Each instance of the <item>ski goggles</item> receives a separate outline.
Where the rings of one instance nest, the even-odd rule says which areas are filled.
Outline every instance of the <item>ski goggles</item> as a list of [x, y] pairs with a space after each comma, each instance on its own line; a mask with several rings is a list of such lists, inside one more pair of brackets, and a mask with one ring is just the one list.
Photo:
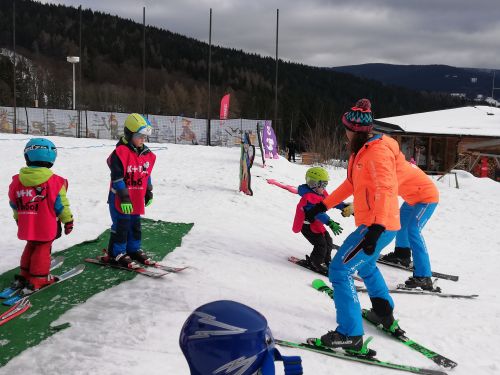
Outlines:
[[133, 138], [138, 139], [146, 140], [148, 136], [148, 135], [140, 133], [134, 133], [133, 136]]
[[318, 181], [310, 179], [307, 179], [307, 184], [311, 189], [322, 188], [326, 188], [327, 184], [328, 186], [328, 181]]

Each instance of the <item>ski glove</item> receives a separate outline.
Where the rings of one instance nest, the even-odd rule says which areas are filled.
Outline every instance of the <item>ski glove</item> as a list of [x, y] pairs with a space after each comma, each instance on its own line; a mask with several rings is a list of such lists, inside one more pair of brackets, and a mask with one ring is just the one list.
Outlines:
[[57, 220], [57, 230], [55, 239], [57, 239], [61, 237], [62, 233], [62, 224], [60, 220]]
[[341, 215], [344, 217], [348, 217], [352, 215], [354, 215], [354, 207], [352, 202], [348, 203], [347, 203], [345, 207], [342, 210], [342, 211]]
[[329, 226], [332, 231], [334, 235], [338, 235], [342, 233], [343, 229], [340, 224], [330, 219], [327, 225]]
[[377, 242], [382, 233], [385, 231], [385, 227], [381, 225], [377, 224], [373, 224], [368, 227], [368, 230], [365, 235], [364, 238], [358, 247], [358, 248], [362, 248], [366, 255], [372, 255], [375, 251]]
[[123, 202], [125, 203], [121, 203], [120, 207], [123, 213], [126, 214], [131, 214], [133, 210], [133, 208], [132, 203], [128, 202]]
[[71, 221], [64, 224], [64, 231], [65, 235], [67, 235], [71, 233], [73, 229], [74, 226], [73, 221]]
[[323, 202], [319, 202], [321, 203], [316, 204], [310, 209], [306, 211], [305, 210], [305, 215], [306, 219], [309, 223], [313, 223], [315, 220], [316, 215], [320, 213], [328, 211], [327, 210], [327, 208]]
[[145, 206], [147, 207], [152, 204], [153, 200], [153, 192], [150, 190], [146, 190], [145, 199]]

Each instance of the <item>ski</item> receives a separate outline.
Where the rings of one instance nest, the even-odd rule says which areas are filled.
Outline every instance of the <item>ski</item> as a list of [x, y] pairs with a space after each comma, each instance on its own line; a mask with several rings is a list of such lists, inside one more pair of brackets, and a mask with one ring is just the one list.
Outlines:
[[[398, 284], [397, 288], [393, 289], [389, 289], [390, 293], [401, 294], [407, 294], [428, 295], [432, 295], [444, 298], [456, 298], [473, 299], [478, 297], [478, 294], [464, 294], [442, 293], [440, 288], [433, 291], [424, 290], [419, 288], [419, 289], [408, 288], [403, 284]], [[367, 291], [365, 290], [361, 290], [362, 292]]]
[[294, 348], [302, 349], [333, 357], [381, 367], [403, 371], [417, 374], [428, 375], [445, 375], [446, 373], [442, 371], [429, 369], [407, 365], [401, 364], [397, 364], [380, 360], [373, 356], [359, 355], [346, 352], [315, 344], [318, 339], [308, 339], [306, 343], [299, 343], [276, 339], [275, 340], [276, 344], [283, 346]]
[[[174, 267], [165, 265], [158, 262], [157, 261], [149, 260], [148, 264], [141, 264], [137, 263], [138, 267], [134, 267], [137, 268], [149, 268], [147, 267], [159, 269], [168, 273], [177, 273], [182, 271], [188, 268], [188, 266], [182, 267]], [[106, 249], [102, 249], [104, 255], [96, 258], [103, 263], [109, 263], [105, 261], [102, 259], [108, 257]]]
[[[10, 298], [21, 291], [22, 288], [18, 288], [8, 287], [1, 291], [0, 294], [0, 298], [2, 299], [6, 299]], [[58, 256], [56, 257], [51, 259], [50, 270], [51, 271], [59, 267], [63, 264], [64, 258], [64, 256]]]
[[[400, 264], [389, 262], [380, 258], [376, 262], [382, 264], [389, 266], [413, 272], [414, 270], [413, 266], [405, 266]], [[436, 272], [432, 272], [432, 277], [454, 281], [458, 281], [459, 280], [459, 276], [445, 274]]]
[[[328, 274], [325, 274], [314, 269], [307, 264], [299, 263], [299, 262], [303, 260], [293, 256], [288, 257], [288, 261], [316, 273], [326, 277], [328, 277]], [[360, 277], [352, 275], [353, 279], [354, 279], [358, 281], [362, 281], [362, 279]]]
[[[454, 298], [473, 299], [479, 296], [476, 294], [472, 294], [468, 295], [444, 293], [435, 291], [429, 291], [418, 289], [402, 288], [403, 285], [399, 285], [397, 289], [389, 289], [390, 294], [403, 294], [426, 295], [431, 295], [440, 297], [445, 298]], [[333, 299], [333, 290], [328, 286], [320, 279], [315, 279], [312, 284], [313, 288], [328, 295]], [[363, 293], [368, 293], [366, 287], [356, 286], [356, 291]]]
[[53, 283], [41, 288], [26, 294], [22, 293], [22, 292], [4, 301], [3, 304], [7, 306], [11, 306], [13, 305], [24, 297], [33, 295], [50, 287], [58, 284], [82, 273], [86, 265], [80, 264], [75, 267], [58, 276], [55, 276], [57, 280]]
[[159, 278], [166, 275], [171, 272], [161, 271], [163, 272], [157, 272], [151, 271], [144, 267], [129, 268], [121, 266], [121, 265], [103, 261], [97, 258], [84, 258], [85, 261], [90, 263], [107, 267], [119, 269], [138, 273], [144, 276], [155, 278]]
[[157, 262], [152, 263], [154, 264], [149, 264], [145, 266], [159, 269], [168, 273], [177, 273], [182, 271], [188, 268], [188, 266], [182, 267], [174, 267], [161, 264]]
[[411, 339], [405, 335], [405, 332], [400, 329], [393, 332], [386, 329], [381, 325], [368, 319], [367, 315], [368, 311], [367, 309], [362, 309], [362, 315], [364, 319], [377, 328], [392, 337], [401, 342], [405, 345], [423, 355], [439, 365], [446, 368], [451, 369], [457, 366], [457, 363], [431, 350], [424, 347]]
[[23, 297], [6, 311], [4, 313], [0, 314], [0, 326], [6, 323], [12, 319], [20, 315], [26, 311], [31, 307], [31, 303], [29, 301], [28, 297]]

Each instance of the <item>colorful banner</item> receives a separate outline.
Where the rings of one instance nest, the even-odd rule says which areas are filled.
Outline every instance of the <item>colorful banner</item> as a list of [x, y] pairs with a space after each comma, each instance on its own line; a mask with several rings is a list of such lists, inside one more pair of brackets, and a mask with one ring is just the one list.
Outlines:
[[226, 94], [221, 100], [220, 111], [220, 120], [226, 120], [228, 117], [229, 112], [230, 94]]
[[269, 159], [272, 158], [277, 159], [279, 158], [278, 151], [278, 145], [274, 131], [272, 127], [271, 122], [266, 120], [263, 131], [263, 142], [265, 157]]
[[255, 153], [255, 147], [251, 143], [250, 137], [248, 132], [245, 132], [243, 136], [243, 140], [241, 144], [240, 170], [240, 185], [239, 190], [248, 195], [252, 196], [253, 192], [251, 188], [251, 175], [250, 170], [253, 164]]

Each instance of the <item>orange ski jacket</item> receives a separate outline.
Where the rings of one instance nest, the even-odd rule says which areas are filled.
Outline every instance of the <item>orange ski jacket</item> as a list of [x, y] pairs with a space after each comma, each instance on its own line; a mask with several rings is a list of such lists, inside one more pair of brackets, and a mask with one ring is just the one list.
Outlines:
[[377, 135], [366, 142], [357, 154], [352, 154], [349, 160], [346, 180], [323, 201], [327, 208], [332, 208], [352, 195], [355, 197], [353, 201], [356, 226], [378, 224], [383, 226], [388, 230], [400, 230], [398, 192], [398, 182], [396, 170], [396, 154], [392, 142], [388, 141], [388, 137]]

